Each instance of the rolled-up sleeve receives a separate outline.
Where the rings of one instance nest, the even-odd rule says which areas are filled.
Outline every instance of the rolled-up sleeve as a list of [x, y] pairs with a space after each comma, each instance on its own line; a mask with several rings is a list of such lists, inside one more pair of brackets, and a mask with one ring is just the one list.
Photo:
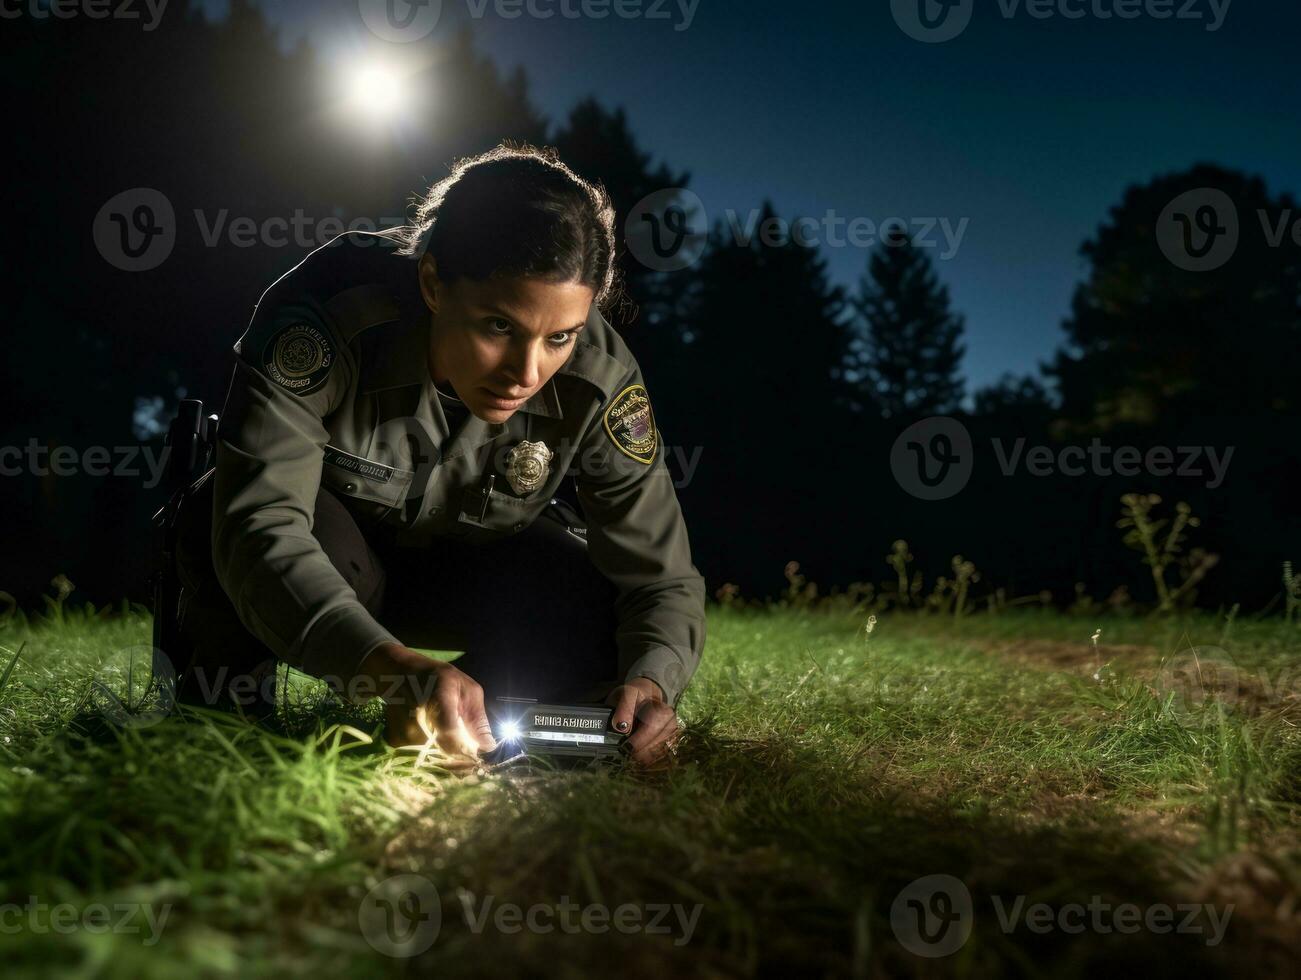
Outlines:
[[[245, 626], [283, 661], [310, 674], [347, 681], [375, 646], [397, 640], [367, 612], [313, 535], [313, 516], [328, 435], [323, 419], [345, 398], [356, 367], [327, 316], [312, 301], [277, 302], [269, 295], [262, 300], [242, 341], [216, 444], [212, 554], [216, 575]], [[286, 376], [276, 369], [277, 358], [300, 370]]]
[[[692, 563], [688, 534], [670, 472], [664, 462], [662, 435], [655, 427], [640, 369], [636, 363], [583, 437], [578, 485], [579, 499], [587, 521], [589, 554], [597, 568], [618, 588], [616, 641], [623, 678], [647, 677], [659, 685], [669, 703], [676, 704], [698, 666], [705, 643], [704, 579]], [[643, 397], [647, 414], [638, 429], [616, 415], [622, 409], [639, 410]]]

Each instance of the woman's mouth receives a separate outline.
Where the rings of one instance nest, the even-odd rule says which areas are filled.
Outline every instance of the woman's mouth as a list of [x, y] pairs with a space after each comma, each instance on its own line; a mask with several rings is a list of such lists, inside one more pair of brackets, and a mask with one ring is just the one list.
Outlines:
[[523, 405], [528, 399], [523, 397], [516, 399], [512, 399], [504, 398], [487, 388], [480, 388], [485, 394], [486, 399], [492, 408], [504, 410], [511, 410], [516, 409]]

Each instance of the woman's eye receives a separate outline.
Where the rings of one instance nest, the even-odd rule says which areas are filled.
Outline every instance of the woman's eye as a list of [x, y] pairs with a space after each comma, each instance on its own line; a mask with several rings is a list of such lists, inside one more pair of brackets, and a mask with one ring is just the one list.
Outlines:
[[573, 339], [574, 335], [571, 331], [562, 334], [554, 335], [551, 339], [552, 344], [557, 347], [562, 347], [567, 346]]
[[509, 332], [510, 328], [509, 322], [502, 319], [495, 319], [488, 322], [488, 327], [490, 332], [499, 335], [503, 335]]

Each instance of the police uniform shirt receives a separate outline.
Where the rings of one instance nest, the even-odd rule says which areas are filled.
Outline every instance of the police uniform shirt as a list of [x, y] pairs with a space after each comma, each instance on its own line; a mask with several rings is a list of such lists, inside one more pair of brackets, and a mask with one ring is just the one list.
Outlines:
[[705, 637], [704, 582], [691, 560], [689, 542], [642, 374], [634, 357], [594, 304], [562, 368], [504, 424], [479, 420], [449, 391], [439, 393], [428, 370], [430, 315], [420, 294], [416, 260], [396, 254], [387, 235], [352, 232], [314, 251], [264, 293], [235, 349], [238, 354], [217, 443], [212, 545], [215, 572], [246, 627], [286, 663], [317, 676], [351, 676], [377, 645], [398, 641], [366, 611], [310, 533], [317, 488], [326, 487], [342, 499], [362, 528], [379, 527], [399, 546], [426, 548], [436, 557], [438, 539], [489, 540], [516, 533], [540, 516], [566, 475], [573, 476], [586, 523], [589, 557], [617, 589], [615, 638], [623, 677], [648, 676], [674, 704], [699, 663]]
[[435, 383], [434, 388], [444, 415], [448, 423], [448, 437], [454, 436], [470, 413], [464, 403], [455, 394], [448, 383], [444, 382], [442, 386]]

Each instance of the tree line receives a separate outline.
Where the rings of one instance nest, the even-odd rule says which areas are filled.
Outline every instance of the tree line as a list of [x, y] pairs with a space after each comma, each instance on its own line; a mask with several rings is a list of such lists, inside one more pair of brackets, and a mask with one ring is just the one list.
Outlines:
[[[624, 300], [609, 312], [643, 366], [667, 443], [700, 451], [692, 477], [680, 490], [698, 563], [713, 589], [731, 581], [750, 593], [777, 592], [790, 559], [824, 584], [882, 579], [889, 542], [907, 537], [920, 561], [941, 569], [960, 551], [1009, 589], [1071, 597], [1078, 581], [1103, 592], [1122, 582], [1145, 588], [1115, 532], [1121, 493], [1154, 491], [1188, 500], [1205, 516], [1203, 534], [1233, 574], [1207, 577], [1201, 601], [1269, 601], [1281, 562], [1301, 541], [1294, 504], [1301, 251], [1293, 236], [1258, 233], [1295, 209], [1291, 198], [1240, 172], [1203, 163], [1129, 187], [1080, 250], [1086, 269], [1063, 322], [1061, 351], [1038, 371], [968, 393], [961, 376], [965, 323], [927, 250], [899, 240], [871, 250], [853, 289], [832, 283], [818, 250], [792, 239], [775, 243], [713, 225], [698, 262], [676, 272], [660, 272], [623, 253]], [[3, 190], [16, 242], [6, 267], [7, 410], [0, 445], [120, 445], [151, 436], [182, 396], [221, 405], [231, 365], [231, 349], [263, 288], [309, 250], [302, 242], [239, 244], [212, 230], [240, 217], [255, 225], [301, 211], [314, 228], [397, 215], [457, 156], [482, 151], [504, 138], [553, 145], [574, 169], [606, 186], [622, 219], [652, 192], [691, 186], [691, 174], [640, 146], [626, 113], [589, 97], [556, 122], [537, 111], [522, 72], [505, 78], [464, 32], [403, 47], [408, 84], [437, 97], [437, 124], [380, 131], [343, 118], [330, 102], [329, 65], [306, 44], [286, 53], [256, 9], [236, 0], [227, 18], [211, 22], [189, 0], [177, 0], [150, 34], [115, 21], [14, 21], [0, 72], [11, 95], [14, 175]], [[144, 595], [144, 530], [158, 494], [137, 481], [27, 474], [0, 479], [5, 514], [18, 515], [0, 566], [0, 587], [29, 602], [61, 571], [97, 600]], [[1186, 475], [1004, 472], [991, 446], [1034, 445], [1056, 450], [1094, 439], [1116, 446], [1234, 446], [1230, 475], [1213, 489]], [[910, 424], [935, 415], [958, 419], [978, 449], [969, 486], [946, 501], [919, 500], [891, 473], [890, 448]], [[165, 261], [145, 271], [129, 272], [104, 259], [91, 229], [106, 200], [133, 187], [158, 190], [174, 210], [175, 243]], [[1234, 256], [1214, 270], [1183, 269], [1161, 248], [1169, 203], [1208, 187], [1224, 192], [1241, 218]], [[779, 213], [763, 201], [760, 222]]]

